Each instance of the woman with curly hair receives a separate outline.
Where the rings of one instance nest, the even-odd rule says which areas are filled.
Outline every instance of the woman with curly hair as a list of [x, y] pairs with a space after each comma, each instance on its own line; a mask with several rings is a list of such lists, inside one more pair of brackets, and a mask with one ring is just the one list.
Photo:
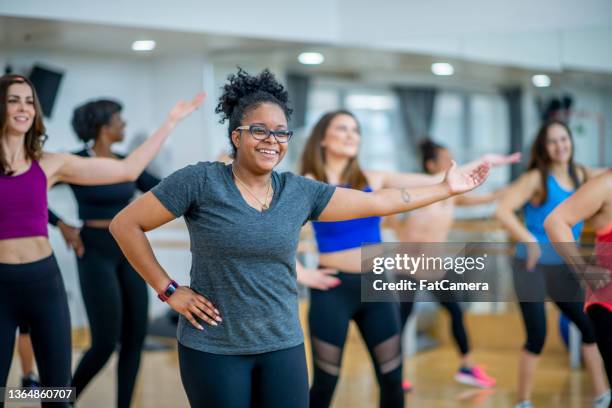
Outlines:
[[[77, 201], [79, 217], [83, 222], [80, 235], [50, 211], [50, 223], [58, 226], [67, 243], [75, 249], [81, 291], [88, 318], [91, 336], [91, 346], [80, 359], [73, 377], [72, 385], [76, 390], [77, 398], [104, 366], [119, 344], [117, 371], [117, 407], [129, 407], [131, 402], [140, 362], [141, 353], [147, 330], [148, 304], [148, 291], [145, 283], [126, 260], [108, 230], [111, 220], [134, 196], [137, 190], [146, 192], [161, 181], [144, 170], [135, 181], [94, 186], [69, 185]], [[124, 140], [125, 121], [121, 115], [122, 107], [117, 101], [101, 99], [83, 103], [73, 111], [72, 126], [79, 140], [85, 143], [85, 148], [73, 154], [84, 157], [124, 158], [112, 151], [112, 145]]]
[[[274, 169], [284, 157], [293, 132], [286, 127], [290, 111], [287, 92], [267, 69], [254, 77], [239, 69], [237, 74], [230, 76], [216, 110], [229, 124], [228, 133], [234, 157], [233, 164], [202, 162], [178, 170], [125, 208], [113, 220], [110, 229], [127, 258], [141, 275], [180, 316], [178, 335], [181, 378], [192, 407], [229, 406], [306, 407], [308, 403], [308, 380], [302, 332], [298, 316], [298, 298], [296, 282], [296, 253], [301, 226], [309, 220], [334, 221], [408, 211], [475, 188], [487, 178], [489, 167], [486, 162], [468, 171], [451, 168], [442, 182], [431, 186], [409, 189], [385, 189], [372, 193], [336, 187], [287, 172], [278, 174]], [[192, 261], [190, 286], [179, 286], [157, 262], [145, 233], [181, 216], [185, 217], [190, 234]]]

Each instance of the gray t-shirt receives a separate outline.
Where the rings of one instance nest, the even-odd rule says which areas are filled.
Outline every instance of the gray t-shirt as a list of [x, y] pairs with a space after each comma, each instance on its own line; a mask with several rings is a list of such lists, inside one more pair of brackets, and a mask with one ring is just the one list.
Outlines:
[[204, 331], [197, 330], [182, 315], [179, 320], [178, 339], [181, 344], [194, 349], [217, 354], [254, 354], [290, 348], [303, 343], [303, 336], [298, 315], [298, 301], [295, 262], [300, 230], [305, 222], [317, 219], [336, 189], [332, 186], [289, 173], [272, 173], [273, 198], [269, 209], [261, 212], [248, 205], [238, 190], [232, 177], [231, 166], [218, 162], [200, 162], [177, 171], [169, 176], [153, 189], [153, 193], [168, 210], [177, 217], [184, 216], [189, 232], [192, 257], [191, 276], [191, 288], [211, 301], [219, 310], [223, 321], [216, 327], [203, 323]]

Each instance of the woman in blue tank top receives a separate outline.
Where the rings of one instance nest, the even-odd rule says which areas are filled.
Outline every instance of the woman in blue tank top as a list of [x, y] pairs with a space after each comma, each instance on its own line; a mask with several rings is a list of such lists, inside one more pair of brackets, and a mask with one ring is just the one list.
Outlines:
[[[530, 399], [536, 366], [545, 341], [546, 330], [545, 300], [547, 293], [566, 316], [580, 328], [582, 335], [584, 361], [592, 378], [595, 395], [599, 396], [607, 392], [600, 355], [596, 347], [594, 332], [582, 306], [579, 284], [571, 271], [552, 247], [544, 229], [544, 220], [558, 205], [571, 195], [584, 180], [601, 172], [575, 164], [573, 157], [573, 144], [570, 130], [564, 122], [551, 121], [541, 127], [533, 144], [528, 171], [508, 187], [498, 204], [496, 216], [513, 238], [519, 241], [513, 264], [513, 278], [516, 292], [526, 330], [527, 339], [519, 361], [519, 380], [517, 396], [517, 407], [526, 408], [531, 407]], [[572, 228], [575, 240], [579, 237], [583, 224], [579, 223]], [[519, 209], [523, 209], [524, 225], [514, 213]]]
[[[309, 323], [314, 369], [313, 383], [310, 392], [310, 407], [326, 407], [330, 405], [339, 374], [342, 354], [350, 321], [355, 320], [371, 356], [380, 390], [380, 407], [403, 407], [401, 337], [401, 325], [399, 311], [394, 299], [384, 302], [361, 302], [361, 245], [381, 243], [380, 216], [337, 222], [312, 222], [318, 247], [320, 267], [327, 271], [336, 269], [338, 281], [328, 290], [311, 289]], [[357, 157], [360, 143], [360, 128], [354, 114], [341, 110], [325, 114], [314, 127], [303, 152], [301, 174], [331, 184], [370, 192], [385, 188], [403, 188], [427, 185], [437, 182], [440, 176], [435, 175], [366, 171], [361, 170]], [[313, 287], [303, 278], [309, 274], [299, 272], [305, 269], [298, 265], [298, 274], [300, 281]], [[497, 156], [491, 155], [492, 165], [502, 164], [496, 162]]]

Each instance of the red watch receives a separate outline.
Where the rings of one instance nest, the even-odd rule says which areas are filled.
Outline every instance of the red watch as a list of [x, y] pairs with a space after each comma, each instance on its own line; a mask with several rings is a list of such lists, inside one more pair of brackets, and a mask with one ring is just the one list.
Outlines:
[[158, 293], [158, 297], [162, 302], [166, 302], [170, 296], [174, 293], [179, 286], [179, 284], [173, 280], [171, 280], [171, 281], [163, 292]]

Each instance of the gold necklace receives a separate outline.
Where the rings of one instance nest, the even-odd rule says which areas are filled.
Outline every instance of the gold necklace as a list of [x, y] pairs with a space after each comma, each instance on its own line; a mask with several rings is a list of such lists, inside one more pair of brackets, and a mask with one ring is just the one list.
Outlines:
[[237, 181], [244, 187], [247, 191], [262, 207], [261, 211], [267, 210], [269, 207], [268, 203], [270, 190], [271, 186], [271, 178], [266, 192], [265, 201], [263, 202], [260, 200], [237, 175], [234, 170], [233, 165], [232, 167], [232, 172]]

